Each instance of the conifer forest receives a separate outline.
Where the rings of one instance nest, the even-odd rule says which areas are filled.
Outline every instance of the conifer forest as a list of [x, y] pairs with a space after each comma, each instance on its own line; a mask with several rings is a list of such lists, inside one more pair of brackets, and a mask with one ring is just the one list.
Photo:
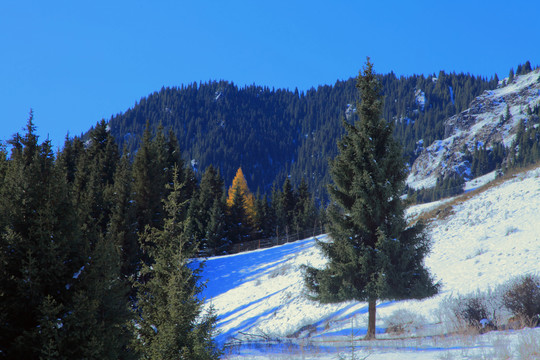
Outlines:
[[[201, 271], [205, 257], [235, 253], [248, 242], [272, 239], [302, 239], [325, 231], [325, 224], [346, 241], [350, 230], [341, 227], [340, 213], [326, 208], [340, 196], [328, 188], [346, 167], [331, 169], [329, 159], [342, 158], [338, 144], [357, 119], [361, 101], [354, 78], [304, 91], [270, 88], [253, 85], [240, 88], [231, 82], [215, 81], [162, 89], [143, 98], [125, 112], [100, 121], [81, 136], [67, 137], [64, 144], [54, 144], [35, 135], [39, 122], [30, 111], [24, 130], [0, 145], [0, 359], [217, 359], [222, 353], [214, 339], [215, 314], [203, 308]], [[466, 109], [473, 98], [499, 85], [497, 76], [487, 79], [470, 74], [443, 73], [398, 77], [393, 73], [377, 76], [383, 97], [380, 112], [383, 127], [402, 158], [390, 160], [399, 168], [401, 185], [408, 165], [412, 164], [424, 146], [444, 136], [443, 120]], [[540, 160], [539, 127], [521, 125], [515, 141], [521, 146], [519, 153], [502, 145], [489, 149], [481, 146], [468, 155], [475, 176], [512, 166], [521, 166]], [[414, 201], [430, 201], [462, 186], [465, 179], [440, 179], [435, 190], [417, 191], [396, 185], [392, 193], [396, 198], [406, 193]], [[436, 291], [427, 274], [424, 280], [422, 296]], [[372, 292], [351, 298], [372, 300], [388, 294]], [[535, 123], [539, 123], [540, 108], [527, 109]], [[421, 235], [406, 233], [408, 241], [422, 243]], [[529, 63], [519, 66], [516, 75], [531, 71]], [[370, 237], [380, 236], [375, 225]], [[394, 227], [404, 230], [402, 221]]]

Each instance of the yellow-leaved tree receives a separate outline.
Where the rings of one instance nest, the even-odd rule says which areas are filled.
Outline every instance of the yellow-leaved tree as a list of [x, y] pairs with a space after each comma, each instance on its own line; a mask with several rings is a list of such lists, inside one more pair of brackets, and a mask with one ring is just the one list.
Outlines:
[[253, 222], [256, 213], [255, 208], [255, 198], [249, 189], [241, 167], [237, 171], [231, 186], [228, 190], [227, 206], [230, 208], [233, 206], [235, 197], [237, 196], [241, 198], [244, 210], [247, 217], [250, 222]]

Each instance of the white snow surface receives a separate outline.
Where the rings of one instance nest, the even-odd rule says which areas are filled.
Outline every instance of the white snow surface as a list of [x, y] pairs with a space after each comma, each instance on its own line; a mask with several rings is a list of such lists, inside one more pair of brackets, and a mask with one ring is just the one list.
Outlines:
[[[526, 109], [529, 105], [531, 109], [540, 104], [540, 68], [524, 75], [516, 76], [512, 83], [494, 90], [486, 91], [471, 102], [470, 108], [445, 120], [445, 139], [437, 140], [425, 148], [413, 165], [407, 179], [407, 184], [414, 189], [429, 188], [435, 186], [437, 177], [448, 172], [461, 175], [466, 174], [469, 165], [464, 162], [462, 150], [465, 146], [472, 153], [476, 145], [486, 145], [488, 149], [496, 142], [501, 142], [508, 148], [514, 140], [517, 126], [521, 120], [527, 119]], [[512, 117], [501, 122], [501, 116], [506, 117], [507, 108]]]
[[[527, 274], [540, 274], [540, 168], [519, 175], [453, 206], [447, 218], [431, 221], [427, 231], [432, 241], [432, 250], [424, 262], [438, 282], [442, 283], [441, 293], [426, 300], [392, 301], [379, 302], [377, 308], [377, 327], [379, 340], [368, 342], [360, 340], [367, 327], [367, 304], [356, 302], [325, 305], [312, 301], [307, 297], [303, 281], [302, 264], [323, 267], [326, 261], [312, 238], [268, 249], [207, 259], [203, 275], [208, 281], [204, 294], [207, 306], [212, 306], [218, 316], [217, 328], [220, 333], [216, 338], [221, 345], [241, 340], [246, 344], [225, 355], [226, 359], [334, 359], [350, 350], [351, 324], [354, 332], [356, 351], [360, 359], [369, 354], [369, 359], [445, 359], [492, 358], [503, 349], [515, 352], [510, 358], [519, 358], [514, 349], [521, 340], [529, 338], [538, 345], [540, 338], [540, 328], [515, 331], [500, 331], [474, 336], [463, 335], [429, 336], [444, 333], [440, 320], [444, 300], [451, 295], [464, 294], [495, 287], [516, 276]], [[425, 317], [425, 327], [406, 338], [396, 338], [384, 333], [385, 319], [401, 308]], [[408, 208], [408, 216], [414, 216], [443, 202]], [[246, 345], [264, 338], [272, 344], [272, 339], [282, 342], [263, 348]], [[318, 240], [331, 241], [325, 234]]]

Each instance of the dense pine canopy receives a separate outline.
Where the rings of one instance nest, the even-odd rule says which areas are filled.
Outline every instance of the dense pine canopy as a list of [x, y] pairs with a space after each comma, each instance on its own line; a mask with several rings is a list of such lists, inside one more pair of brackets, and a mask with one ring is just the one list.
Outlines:
[[[147, 122], [154, 131], [160, 126], [173, 131], [181, 145], [183, 160], [191, 162], [201, 172], [211, 164], [219, 169], [228, 187], [240, 166], [252, 190], [260, 189], [261, 194], [270, 194], [273, 186], [281, 186], [289, 174], [294, 186], [298, 186], [303, 178], [319, 204], [326, 204], [327, 198], [326, 185], [330, 180], [327, 160], [337, 154], [336, 141], [345, 133], [341, 124], [342, 118], [351, 118], [356, 110], [354, 105], [358, 99], [354, 78], [301, 92], [297, 90], [275, 89], [253, 85], [240, 88], [233, 83], [221, 81], [187, 85], [176, 88], [164, 88], [140, 100], [130, 109], [111, 118], [109, 122], [111, 132], [121, 147], [125, 144], [129, 152], [133, 153], [140, 148]], [[384, 97], [383, 118], [394, 123], [394, 134], [403, 147], [406, 161], [411, 163], [419, 153], [418, 141], [428, 144], [444, 135], [443, 120], [467, 108], [471, 100], [486, 90], [497, 87], [498, 78], [485, 79], [468, 74], [440, 74], [400, 77], [394, 74], [378, 75]]]

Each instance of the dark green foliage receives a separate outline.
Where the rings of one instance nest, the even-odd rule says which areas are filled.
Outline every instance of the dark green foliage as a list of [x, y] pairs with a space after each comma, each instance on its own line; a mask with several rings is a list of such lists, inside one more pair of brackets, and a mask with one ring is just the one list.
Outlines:
[[531, 113], [526, 121], [520, 121], [517, 131], [516, 137], [509, 150], [508, 161], [508, 168], [522, 167], [536, 163], [540, 160], [540, 125], [540, 107], [535, 107], [535, 109], [530, 111]]
[[[261, 190], [261, 194], [270, 195], [274, 182], [280, 186], [290, 174], [292, 186], [298, 186], [303, 177], [318, 204], [327, 205], [326, 184], [331, 182], [327, 160], [337, 154], [336, 142], [344, 133], [340, 118], [353, 116], [357, 95], [354, 78], [311, 89], [305, 92], [271, 89], [254, 85], [241, 88], [224, 81], [190, 85], [177, 88], [165, 88], [142, 99], [132, 108], [110, 120], [111, 131], [121, 145], [127, 144], [129, 152], [134, 153], [144, 142], [143, 134], [147, 120], [151, 129], [156, 131], [160, 124], [174, 131], [182, 146], [182, 157], [187, 160], [196, 160], [199, 169], [205, 169], [211, 164], [220, 169], [228, 187], [239, 165], [244, 169], [251, 188]], [[382, 112], [383, 117], [394, 124], [394, 134], [402, 145], [407, 162], [412, 163], [418, 154], [417, 141], [423, 138], [425, 145], [444, 137], [444, 119], [466, 109], [471, 101], [485, 90], [495, 88], [498, 81], [497, 77], [489, 80], [467, 74], [447, 74], [441, 71], [438, 75], [397, 77], [393, 73], [378, 76], [386, 100]], [[421, 105], [415, 96], [417, 89], [425, 94], [425, 103]]]
[[227, 211], [227, 234], [229, 241], [233, 244], [238, 244], [254, 239], [250, 236], [254, 230], [249, 222], [244, 205], [244, 199], [240, 192], [236, 191], [233, 196], [232, 205], [228, 206]]
[[400, 197], [403, 191], [406, 171], [398, 144], [393, 138], [391, 125], [382, 119], [382, 99], [380, 82], [373, 72], [369, 58], [363, 72], [359, 74], [357, 85], [363, 101], [357, 106], [360, 119], [353, 124], [343, 121], [346, 133], [338, 144], [339, 154], [329, 163], [333, 182], [328, 188], [332, 201], [328, 211], [329, 223], [328, 229], [333, 241], [319, 244], [329, 261], [325, 269], [306, 267], [306, 283], [313, 296], [321, 302], [339, 302], [347, 300], [370, 301], [370, 318], [368, 326], [368, 337], [375, 337], [375, 300], [383, 299], [423, 298], [435, 294], [438, 289], [422, 262], [429, 249], [429, 242], [420, 223], [408, 228], [404, 216], [404, 206]]
[[294, 232], [293, 225], [295, 205], [296, 201], [292, 186], [289, 178], [287, 178], [283, 184], [282, 191], [278, 193], [274, 201], [273, 199], [276, 216], [276, 225], [278, 229], [281, 233], [290, 233]]
[[530, 61], [526, 61], [526, 63], [522, 65], [520, 63], [518, 66], [516, 71], [516, 75], [524, 75], [529, 73], [533, 70], [532, 69]]
[[475, 178], [501, 168], [503, 162], [507, 156], [507, 151], [503, 144], [499, 143], [494, 143], [491, 148], [487, 148], [486, 145], [480, 146], [477, 145], [473, 154], [472, 155], [472, 161], [471, 170], [472, 178]]
[[514, 72], [513, 68], [511, 68], [509, 74], [508, 80], [508, 84], [512, 83], [514, 79]]
[[107, 237], [115, 246], [117, 251], [119, 251], [122, 257], [121, 273], [126, 277], [135, 276], [140, 257], [140, 253], [137, 238], [137, 225], [135, 213], [135, 208], [132, 201], [132, 189], [131, 164], [128, 159], [128, 155], [125, 151], [118, 164], [114, 177], [114, 185], [108, 188], [109, 193], [108, 196], [111, 200], [112, 207], [107, 232]]
[[127, 282], [120, 276], [122, 263], [121, 255], [115, 244], [107, 239], [100, 237], [85, 265], [79, 270], [77, 278], [73, 280], [70, 290], [72, 294], [72, 310], [66, 314], [62, 331], [64, 338], [62, 346], [62, 355], [67, 358], [98, 358], [117, 359], [130, 357], [127, 348], [131, 340], [131, 330], [128, 323], [132, 318], [128, 300], [129, 287]]
[[227, 253], [231, 244], [231, 241], [228, 237], [227, 231], [225, 199], [224, 196], [221, 198], [215, 198], [209, 213], [209, 219], [205, 229], [204, 238], [209, 255], [221, 255]]
[[63, 150], [59, 153], [57, 159], [57, 163], [64, 173], [67, 181], [70, 185], [74, 182], [75, 178], [75, 174], [77, 171], [77, 165], [79, 160], [81, 156], [84, 152], [84, 145], [82, 141], [78, 138], [70, 139], [66, 137]]
[[307, 183], [303, 179], [298, 188], [293, 188], [290, 180], [288, 177], [284, 182], [281, 191], [274, 188], [272, 194], [271, 208], [262, 204], [263, 210], [267, 215], [266, 232], [272, 236], [297, 236], [302, 233], [307, 235], [309, 231], [322, 226], [322, 221], [319, 209], [315, 206], [315, 202], [308, 190]]
[[158, 228], [161, 224], [163, 211], [161, 201], [164, 191], [164, 186], [165, 180], [157, 160], [158, 156], [157, 152], [151, 137], [152, 136], [147, 124], [143, 137], [142, 143], [136, 154], [133, 163], [133, 197], [136, 215], [138, 232], [142, 232], [147, 225]]
[[296, 201], [294, 213], [294, 226], [297, 231], [311, 229], [321, 225], [321, 220], [319, 214], [319, 210], [316, 208], [314, 200], [309, 191], [307, 183], [303, 178], [297, 190]]
[[[73, 188], [74, 199], [79, 218], [82, 222], [82, 235], [90, 245], [91, 251], [100, 236], [106, 233], [112, 209], [112, 203], [108, 195], [108, 188], [113, 185], [116, 168], [119, 158], [118, 148], [114, 139], [107, 130], [107, 124], [102, 120], [91, 130], [88, 144], [77, 160], [77, 170], [74, 175]], [[69, 179], [69, 169], [66, 177]]]
[[200, 182], [199, 192], [192, 201], [190, 209], [190, 221], [193, 221], [191, 232], [191, 236], [199, 242], [201, 251], [208, 254], [222, 254], [228, 249], [230, 242], [227, 237], [226, 228], [226, 206], [224, 198], [224, 183], [219, 171], [210, 165], [205, 171]]
[[463, 177], [455, 175], [456, 176], [438, 177], [434, 187], [425, 189], [425, 188], [415, 190], [407, 187], [407, 202], [410, 204], [418, 204], [432, 202], [440, 199], [458, 195], [464, 192], [465, 181]]
[[198, 298], [203, 286], [200, 277], [203, 264], [191, 261], [198, 251], [197, 245], [192, 243], [184, 231], [188, 221], [185, 214], [186, 208], [184, 197], [184, 183], [180, 183], [178, 167], [174, 170], [173, 185], [164, 206], [166, 216], [163, 229], [152, 228], [148, 226], [140, 240], [143, 247], [149, 254], [152, 261], [150, 265], [142, 263], [141, 278], [145, 280], [137, 283], [138, 291], [137, 309], [139, 316], [135, 328], [136, 336], [134, 347], [143, 359], [218, 359], [219, 352], [211, 337], [215, 318], [208, 314], [201, 317], [203, 301]]
[[[51, 333], [41, 334], [37, 326], [43, 321], [44, 313], [60, 312], [60, 308], [52, 309], [52, 302], [62, 307], [70, 304], [71, 293], [66, 287], [75, 272], [81, 267], [83, 247], [74, 210], [70, 198], [70, 194], [64, 177], [55, 165], [50, 143], [45, 142], [39, 145], [31, 113], [25, 136], [15, 135], [10, 142], [13, 147], [10, 159], [4, 162], [5, 174], [0, 192], [0, 286], [2, 292], [0, 299], [0, 350], [4, 358], [39, 358], [42, 347], [49, 346], [49, 351], [54, 352], [55, 344], [51, 343]], [[56, 319], [62, 322], [66, 309]]]
[[168, 196], [167, 185], [172, 183], [172, 170], [177, 165], [180, 177], [185, 183], [186, 189], [183, 194], [185, 200], [191, 198], [197, 189], [197, 182], [192, 170], [185, 167], [180, 154], [180, 149], [176, 137], [170, 131], [167, 137], [160, 125], [153, 137], [148, 122], [143, 135], [141, 146], [134, 157], [133, 166], [133, 197], [137, 222], [137, 230], [142, 233], [147, 225], [159, 228], [163, 226], [163, 205], [160, 201]]

